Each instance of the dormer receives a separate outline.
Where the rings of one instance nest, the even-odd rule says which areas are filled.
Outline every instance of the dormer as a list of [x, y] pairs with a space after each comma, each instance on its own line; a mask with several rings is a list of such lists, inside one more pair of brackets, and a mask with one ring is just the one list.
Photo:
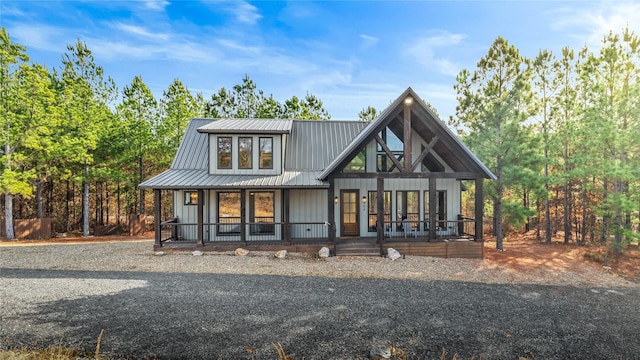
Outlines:
[[220, 119], [198, 128], [198, 132], [208, 134], [209, 174], [248, 175], [277, 175], [282, 173], [283, 163], [283, 152], [286, 135], [291, 133], [292, 120], [270, 119]]

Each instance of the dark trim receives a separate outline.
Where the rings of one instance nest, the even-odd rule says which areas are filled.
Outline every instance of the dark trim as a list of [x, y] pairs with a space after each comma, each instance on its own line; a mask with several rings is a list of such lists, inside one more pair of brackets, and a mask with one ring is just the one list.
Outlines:
[[154, 219], [155, 241], [155, 247], [162, 247], [161, 238], [161, 189], [154, 189]]
[[199, 189], [197, 193], [198, 198], [197, 209], [197, 243], [204, 246], [204, 225], [203, 227], [204, 221], [204, 189]]
[[246, 190], [244, 189], [240, 191], [241, 214], [241, 222], [240, 235], [241, 241], [245, 244], [247, 243], [246, 224]]
[[[274, 145], [274, 137], [259, 137], [258, 146], [258, 169], [273, 169], [274, 167], [275, 156]], [[262, 154], [261, 149], [261, 143], [263, 139], [270, 139], [271, 141], [271, 166], [269, 167], [264, 167], [262, 166], [261, 157]], [[281, 151], [285, 151], [282, 148], [282, 139], [281, 137], [280, 142]]]
[[410, 172], [411, 165], [412, 137], [412, 127], [411, 108], [411, 104], [407, 105], [405, 101], [405, 106], [403, 112], [403, 139], [404, 165], [400, 172]]
[[[378, 178], [376, 182], [377, 200], [377, 241], [381, 246], [381, 250], [384, 242], [384, 225], [385, 227], [384, 220], [384, 178]], [[392, 216], [392, 214], [389, 215]]]
[[424, 159], [439, 140], [438, 136], [437, 135], [432, 138], [432, 139], [427, 146], [422, 152], [411, 167], [410, 172], [414, 172], [418, 166], [419, 165], [421, 164]]
[[383, 173], [379, 172], [375, 173], [336, 173], [332, 175], [332, 178], [390, 178], [394, 179], [403, 178], [423, 178], [428, 179], [432, 178], [436, 179], [441, 178], [451, 178], [459, 180], [469, 180], [481, 178], [485, 177], [482, 173], [464, 172], [456, 172], [450, 173], [446, 172], [426, 173], [416, 173], [412, 172], [408, 173]]
[[283, 240], [290, 244], [291, 239], [290, 232], [290, 193], [289, 189], [282, 189], [282, 214], [284, 222]]
[[429, 181], [429, 240], [432, 241], [436, 239], [436, 207], [435, 205], [437, 200], [436, 197], [436, 178], [430, 178]]
[[483, 241], [483, 226], [484, 206], [483, 183], [483, 179], [476, 179], [475, 200], [475, 237], [476, 241]]
[[380, 138], [376, 133], [374, 137], [378, 144], [380, 144], [383, 150], [391, 160], [394, 164], [401, 172], [403, 171], [403, 167], [401, 163], [398, 160], [393, 153], [388, 147], [384, 141], [384, 140]]
[[[227, 136], [216, 136], [216, 169], [233, 169], [233, 137]], [[230, 155], [229, 166], [227, 167], [221, 167], [220, 164], [220, 143], [219, 143], [221, 139], [229, 139], [230, 141], [230, 152], [229, 157]]]
[[[255, 139], [251, 136], [239, 136], [238, 139], [238, 169], [240, 170], [244, 170], [253, 169], [253, 139]], [[243, 167], [241, 163], [241, 140], [243, 140], [244, 139], [249, 139], [250, 141], [250, 149], [249, 166], [247, 167]]]

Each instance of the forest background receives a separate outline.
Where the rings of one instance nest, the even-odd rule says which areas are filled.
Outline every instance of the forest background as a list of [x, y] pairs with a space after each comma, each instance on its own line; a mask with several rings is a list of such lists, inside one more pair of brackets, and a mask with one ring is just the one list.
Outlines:
[[[518, 49], [499, 36], [473, 70], [461, 70], [454, 85], [458, 100], [457, 112], [447, 122], [498, 178], [486, 184], [486, 212], [499, 249], [503, 249], [503, 239], [511, 233], [535, 229], [539, 241], [549, 242], [558, 235], [567, 243], [608, 244], [619, 252], [627, 244], [638, 240], [640, 221], [640, 48], [640, 39], [628, 29], [604, 34], [599, 50], [563, 48], [559, 55], [543, 49], [533, 60], [520, 55]], [[78, 232], [87, 237], [96, 225], [114, 224], [125, 225], [129, 214], [153, 214], [152, 198], [136, 187], [140, 182], [169, 168], [188, 121], [193, 117], [274, 118], [331, 120], [320, 99], [310, 93], [280, 101], [260, 90], [248, 75], [230, 89], [221, 88], [208, 99], [193, 93], [177, 77], [157, 99], [139, 75], [120, 90], [94, 59], [91, 51], [82, 40], [68, 46], [58, 67], [49, 68], [30, 61], [26, 47], [13, 42], [4, 27], [0, 31], [0, 186], [6, 238], [14, 238], [13, 219], [52, 217], [54, 232]], [[360, 121], [374, 120], [378, 111], [370, 106], [359, 112]], [[465, 193], [473, 199], [473, 186]]]

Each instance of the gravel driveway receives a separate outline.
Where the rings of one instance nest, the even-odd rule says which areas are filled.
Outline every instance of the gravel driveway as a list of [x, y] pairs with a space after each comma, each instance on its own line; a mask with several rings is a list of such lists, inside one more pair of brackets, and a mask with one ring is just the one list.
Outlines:
[[[5, 348], [26, 345], [44, 346], [63, 344], [93, 352], [100, 329], [104, 329], [101, 352], [113, 358], [130, 357], [142, 358], [277, 359], [273, 344], [281, 344], [285, 351], [296, 359], [365, 359], [374, 343], [388, 344], [406, 353], [408, 359], [439, 359], [444, 347], [450, 360], [455, 352], [458, 358], [509, 359], [527, 358], [552, 359], [632, 359], [640, 355], [639, 287], [612, 277], [612, 285], [572, 284], [541, 285], [522, 282], [497, 282], [481, 269], [488, 265], [479, 260], [446, 260], [423, 258], [392, 261], [384, 259], [333, 259], [323, 262], [302, 257], [280, 260], [264, 256], [243, 258], [221, 255], [194, 256], [185, 254], [153, 255], [147, 243], [0, 247], [0, 347]], [[332, 271], [371, 267], [402, 274], [389, 279], [366, 276], [354, 270], [347, 278], [338, 276]], [[469, 268], [487, 277], [484, 281], [433, 278], [426, 273], [449, 272], [462, 279]], [[319, 274], [297, 274], [296, 266]], [[124, 248], [132, 252], [128, 257], [122, 253]], [[239, 264], [242, 271], [232, 271]]]

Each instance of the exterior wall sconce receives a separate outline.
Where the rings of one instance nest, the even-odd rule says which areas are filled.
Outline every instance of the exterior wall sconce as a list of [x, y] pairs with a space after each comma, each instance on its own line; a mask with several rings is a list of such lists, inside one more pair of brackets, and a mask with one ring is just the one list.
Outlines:
[[413, 98], [411, 96], [407, 96], [404, 100], [404, 104], [408, 106], [410, 106], [413, 102]]
[[366, 196], [363, 196], [362, 199], [362, 203], [365, 204], [366, 204], [367, 200]]
[[337, 196], [335, 196], [334, 199], [334, 203], [337, 204], [339, 200]]

